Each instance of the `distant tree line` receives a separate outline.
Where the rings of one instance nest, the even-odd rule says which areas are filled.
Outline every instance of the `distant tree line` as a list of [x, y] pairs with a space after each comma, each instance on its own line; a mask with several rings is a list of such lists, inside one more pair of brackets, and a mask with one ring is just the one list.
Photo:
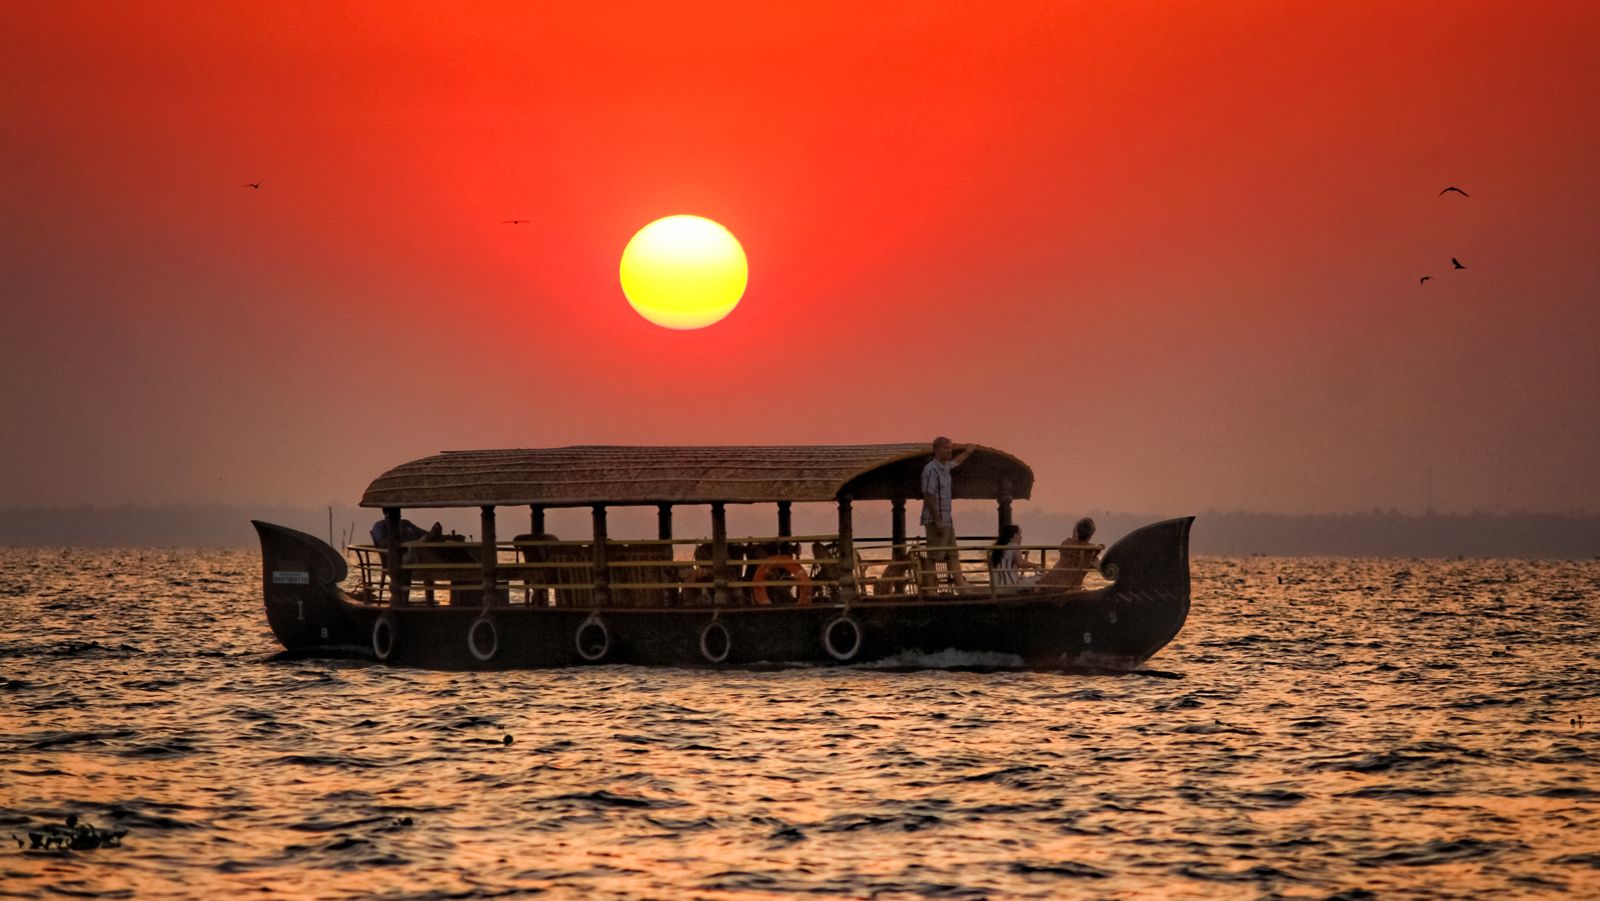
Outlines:
[[[1191, 551], [1198, 555], [1501, 557], [1586, 559], [1600, 557], [1600, 516], [1541, 513], [1406, 514], [1376, 510], [1364, 513], [1291, 515], [1238, 512], [1199, 513], [1191, 538]], [[325, 539], [329, 538], [329, 510], [280, 505], [259, 507], [176, 504], [172, 505], [52, 508], [26, 507], [0, 509], [0, 546], [252, 547], [256, 541], [249, 519], [262, 519], [294, 527]], [[1041, 511], [1020, 504], [1015, 514], [1029, 544], [1058, 542], [1067, 536], [1081, 514]], [[363, 543], [377, 511], [336, 504], [332, 511], [334, 545], [345, 543], [352, 532]], [[1108, 542], [1162, 515], [1088, 511], [1098, 522], [1097, 540]], [[621, 512], [612, 534], [653, 536], [654, 509]], [[466, 535], [476, 530], [476, 517], [469, 511], [415, 511], [424, 527], [436, 519]], [[964, 535], [980, 535], [993, 528], [992, 513], [958, 511], [958, 530]], [[830, 531], [830, 513], [819, 506], [796, 514], [796, 528], [802, 531]], [[586, 510], [553, 520], [563, 538], [586, 538]], [[771, 531], [764, 511], [742, 510], [736, 521], [741, 532]], [[521, 516], [504, 507], [499, 532], [507, 537], [524, 530]], [[681, 533], [688, 538], [708, 531], [687, 509], [679, 520]], [[912, 535], [920, 535], [913, 509], [909, 524]], [[874, 521], [861, 534], [887, 530]]]
[[[1502, 557], [1584, 559], [1600, 557], [1600, 516], [1539, 513], [1402, 514], [1398, 510], [1347, 514], [1272, 514], [1241, 512], [1206, 512], [1198, 515], [1191, 534], [1191, 552], [1200, 555], [1241, 556], [1255, 554], [1277, 556]], [[1030, 544], [1038, 537], [1048, 541], [1068, 535], [1077, 516], [1040, 512], [1019, 519], [1031, 527]], [[1102, 538], [1116, 537], [1163, 516], [1092, 511]]]

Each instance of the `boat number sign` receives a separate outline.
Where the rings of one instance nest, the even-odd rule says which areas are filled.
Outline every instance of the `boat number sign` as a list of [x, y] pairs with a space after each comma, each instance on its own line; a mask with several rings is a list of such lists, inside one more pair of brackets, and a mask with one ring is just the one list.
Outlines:
[[272, 580], [274, 584], [286, 584], [309, 585], [309, 573], [302, 571], [274, 571], [272, 575]]

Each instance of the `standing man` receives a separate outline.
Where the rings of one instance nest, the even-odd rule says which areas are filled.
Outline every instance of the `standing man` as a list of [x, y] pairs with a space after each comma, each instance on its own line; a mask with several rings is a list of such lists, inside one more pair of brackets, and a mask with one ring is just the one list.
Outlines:
[[952, 514], [952, 481], [951, 470], [961, 465], [976, 450], [976, 445], [968, 445], [953, 459], [954, 446], [948, 437], [940, 436], [933, 441], [933, 459], [924, 467], [921, 477], [921, 490], [923, 497], [922, 523], [925, 529], [927, 545], [929, 549], [930, 575], [937, 572], [934, 562], [943, 558], [955, 586], [962, 587], [967, 583], [960, 565]]

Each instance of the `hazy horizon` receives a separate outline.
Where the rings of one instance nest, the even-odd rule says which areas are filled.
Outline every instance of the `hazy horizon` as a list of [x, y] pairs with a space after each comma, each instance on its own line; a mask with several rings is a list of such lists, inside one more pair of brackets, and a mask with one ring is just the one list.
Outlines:
[[[1299, 515], [1187, 510], [1197, 516], [1190, 547], [1195, 554], [1228, 556], [1477, 557], [1586, 559], [1600, 557], [1600, 515], [1535, 513], [1403, 514], [1391, 509], [1344, 514]], [[377, 516], [374, 510], [335, 505], [330, 523], [327, 507], [197, 505], [125, 506], [110, 508], [0, 508], [0, 547], [251, 547], [256, 539], [248, 521], [260, 519], [302, 530], [342, 547], [353, 533], [361, 544]], [[1109, 543], [1137, 527], [1184, 512], [1145, 513], [1097, 510], [1053, 511], [1019, 503], [1014, 514], [1029, 544], [1052, 544], [1068, 537], [1078, 517], [1089, 514], [1099, 522], [1097, 540]], [[733, 505], [728, 509], [731, 536], [770, 536], [776, 532], [775, 512], [768, 505]], [[614, 540], [656, 537], [654, 507], [612, 509], [609, 532]], [[407, 516], [424, 527], [437, 520], [447, 529], [472, 536], [479, 526], [475, 510], [425, 508], [407, 511]], [[868, 502], [855, 505], [856, 536], [864, 541], [886, 539], [889, 531], [888, 504]], [[590, 534], [591, 524], [587, 508], [562, 508], [547, 512], [547, 528], [562, 538], [583, 540]], [[991, 535], [996, 526], [992, 507], [974, 502], [957, 502], [957, 532], [967, 536]], [[825, 505], [807, 504], [793, 509], [796, 534], [829, 533], [835, 529], [834, 512]], [[676, 511], [675, 533], [684, 539], [710, 536], [708, 508], [691, 506]], [[502, 506], [497, 515], [502, 540], [529, 529], [526, 511]]]

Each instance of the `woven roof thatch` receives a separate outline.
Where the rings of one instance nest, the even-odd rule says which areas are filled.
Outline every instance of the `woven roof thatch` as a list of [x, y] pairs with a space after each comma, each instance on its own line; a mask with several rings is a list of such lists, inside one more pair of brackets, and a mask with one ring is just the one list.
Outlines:
[[[920, 472], [932, 453], [928, 443], [886, 445], [699, 447], [605, 446], [446, 452], [395, 467], [372, 482], [360, 502], [367, 507], [457, 507], [536, 504], [553, 507], [598, 504], [633, 505], [663, 503], [739, 503], [832, 501], [843, 491], [860, 500], [919, 499]], [[953, 474], [953, 493], [956, 498], [997, 499], [1003, 492], [1021, 500], [1030, 497], [1033, 471], [1013, 455], [983, 447]]]

